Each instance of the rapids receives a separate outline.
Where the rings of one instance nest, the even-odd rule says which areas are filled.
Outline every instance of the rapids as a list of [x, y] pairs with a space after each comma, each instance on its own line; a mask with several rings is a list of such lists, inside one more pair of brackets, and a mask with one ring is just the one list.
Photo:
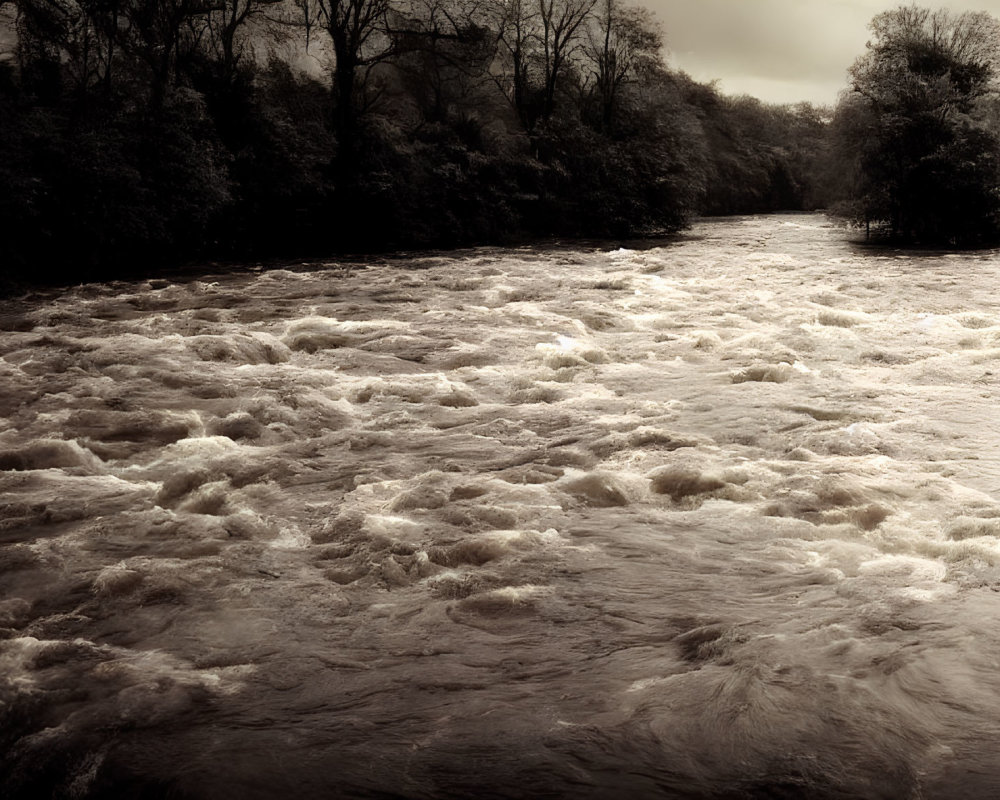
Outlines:
[[1000, 414], [1000, 260], [997, 252], [944, 254], [863, 249], [821, 216], [779, 216], [702, 222], [676, 241], [477, 250], [70, 288], [6, 302], [0, 311], [0, 787], [3, 797], [354, 798], [675, 797], [984, 798], [1000, 796]]

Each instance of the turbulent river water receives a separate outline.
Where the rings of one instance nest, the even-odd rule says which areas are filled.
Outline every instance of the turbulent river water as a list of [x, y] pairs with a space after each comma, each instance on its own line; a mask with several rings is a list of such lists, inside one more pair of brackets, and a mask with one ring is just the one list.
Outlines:
[[680, 240], [640, 245], [491, 249], [171, 280], [89, 285], [6, 303], [0, 319], [0, 793], [9, 798], [168, 797], [182, 798], [369, 797], [988, 798], [1000, 795], [1000, 253], [911, 253], [860, 248], [821, 215], [703, 221]]

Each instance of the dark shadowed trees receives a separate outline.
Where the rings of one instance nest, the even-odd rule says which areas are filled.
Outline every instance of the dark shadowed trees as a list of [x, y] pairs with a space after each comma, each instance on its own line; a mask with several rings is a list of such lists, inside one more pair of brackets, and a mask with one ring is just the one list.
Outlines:
[[541, 115], [543, 119], [549, 119], [555, 110], [557, 89], [571, 59], [580, 43], [588, 20], [597, 0], [536, 0], [537, 4], [543, 73], [543, 82]]
[[392, 32], [396, 53], [392, 65], [401, 95], [397, 92], [395, 102], [405, 107], [407, 99], [412, 103], [419, 117], [415, 124], [465, 121], [470, 130], [477, 127], [479, 120], [498, 115], [499, 98], [493, 98], [491, 70], [496, 54], [496, 44], [493, 31], [484, 23], [475, 0], [416, 0], [410, 4], [409, 14], [398, 16]]
[[254, 56], [253, 36], [256, 32], [259, 43], [261, 30], [252, 30], [253, 24], [264, 17], [269, 8], [279, 5], [285, 0], [211, 0], [211, 4], [201, 21], [201, 29], [196, 32], [207, 40], [207, 49], [214, 55], [221, 81], [230, 84], [236, 80], [240, 66]]
[[823, 175], [827, 134], [827, 112], [804, 103], [793, 106], [768, 105], [750, 96], [724, 97], [712, 86], [682, 80], [685, 96], [698, 113], [708, 154], [706, 185], [702, 208], [708, 214], [760, 213], [775, 211], [814, 209], [825, 206], [828, 192]]
[[[624, 236], [676, 230], [698, 211], [735, 213], [804, 207], [814, 199], [811, 153], [820, 146], [826, 121], [811, 109], [786, 109], [724, 96], [668, 69], [663, 60], [662, 34], [651, 14], [622, 0], [134, 0], [0, 0], [0, 22], [17, 20], [15, 37], [2, 38], [0, 58], [0, 226], [0, 262], [26, 272], [43, 263], [54, 280], [143, 273], [158, 264], [186, 259], [295, 256], [343, 250], [503, 241], [528, 235]], [[955, 141], [945, 160], [973, 157]]]
[[625, 6], [618, 0], [598, 0], [594, 10], [584, 46], [587, 91], [594, 105], [601, 130], [606, 133], [611, 131], [615, 114], [619, 108], [623, 87], [660, 66], [663, 37], [659, 26], [647, 9]]
[[496, 63], [492, 71], [493, 78], [516, 114], [525, 131], [532, 131], [540, 113], [538, 99], [535, 48], [538, 38], [538, 12], [532, 0], [490, 0], [485, 9], [485, 22], [494, 31], [497, 51]]
[[151, 111], [158, 115], [163, 109], [169, 90], [181, 82], [181, 74], [185, 63], [196, 50], [196, 43], [191, 33], [191, 26], [210, 12], [212, 0], [133, 0], [122, 4], [121, 13], [124, 19], [119, 25], [117, 35], [121, 38], [122, 46], [144, 70], [149, 89], [148, 98]]
[[494, 76], [526, 131], [533, 132], [538, 123], [548, 121], [554, 114], [560, 89], [571, 68], [573, 59], [582, 43], [596, 0], [488, 0], [486, 21], [496, 31], [497, 61]]
[[334, 58], [332, 84], [334, 126], [337, 137], [341, 167], [345, 168], [353, 162], [359, 112], [365, 108], [367, 101], [368, 80], [374, 67], [388, 58], [393, 51], [393, 43], [389, 28], [392, 0], [315, 0], [318, 24], [328, 35]]
[[997, 191], [1000, 144], [995, 126], [988, 124], [985, 101], [994, 90], [1000, 47], [1000, 23], [986, 13], [937, 11], [909, 6], [878, 14], [870, 24], [874, 39], [850, 70], [851, 88], [839, 106], [834, 126], [838, 158], [851, 180], [845, 188], [844, 212], [860, 224], [881, 226], [894, 236], [917, 242], [971, 244], [997, 235], [999, 205]]

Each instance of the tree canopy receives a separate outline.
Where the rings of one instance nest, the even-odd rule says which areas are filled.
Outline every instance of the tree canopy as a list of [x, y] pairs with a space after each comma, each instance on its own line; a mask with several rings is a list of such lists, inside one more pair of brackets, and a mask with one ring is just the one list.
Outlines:
[[968, 245], [995, 238], [1000, 222], [1000, 199], [997, 188], [1000, 177], [1000, 138], [992, 121], [1000, 45], [1000, 23], [985, 12], [953, 13], [908, 5], [877, 15], [871, 22], [872, 41], [850, 70], [850, 90], [839, 105], [834, 123], [835, 145], [847, 179], [843, 211], [858, 223], [880, 226], [897, 238], [923, 243]]

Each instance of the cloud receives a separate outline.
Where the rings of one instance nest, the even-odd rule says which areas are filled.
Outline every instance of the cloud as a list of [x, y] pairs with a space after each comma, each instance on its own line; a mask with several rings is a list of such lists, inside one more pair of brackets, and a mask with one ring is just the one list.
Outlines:
[[[822, 104], [834, 104], [839, 91], [847, 86], [846, 71], [863, 50], [870, 37], [868, 23], [876, 14], [907, 2], [894, 3], [890, 0], [646, 0], [646, 4], [664, 24], [670, 64], [703, 81], [718, 79], [724, 91], [737, 94], [748, 93], [770, 102], [794, 102], [804, 100]], [[1000, 0], [928, 0], [929, 7], [949, 7], [955, 10], [984, 10], [1000, 17]]]

